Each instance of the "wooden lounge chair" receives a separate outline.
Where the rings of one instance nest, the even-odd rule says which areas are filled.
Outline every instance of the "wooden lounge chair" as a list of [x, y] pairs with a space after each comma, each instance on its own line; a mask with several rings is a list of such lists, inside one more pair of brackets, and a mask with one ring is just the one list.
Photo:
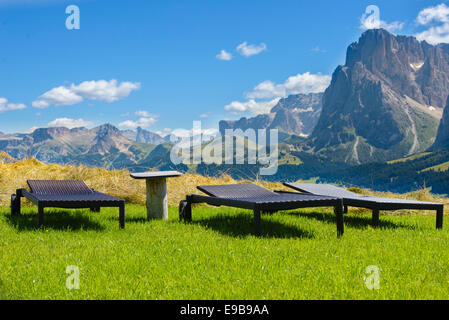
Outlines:
[[50, 207], [55, 208], [75, 209], [88, 208], [95, 212], [99, 212], [101, 207], [119, 207], [119, 221], [121, 229], [125, 227], [125, 201], [121, 199], [105, 194], [96, 191], [90, 188], [82, 181], [68, 181], [46, 180], [30, 180], [26, 182], [31, 190], [19, 189], [11, 197], [11, 215], [19, 215], [21, 210], [21, 198], [24, 197], [34, 204], [38, 206], [38, 226], [41, 227], [44, 223], [44, 208]]
[[179, 209], [180, 220], [188, 221], [192, 221], [192, 204], [199, 203], [205, 203], [215, 206], [226, 206], [252, 210], [254, 214], [254, 232], [256, 236], [261, 236], [261, 212], [271, 212], [285, 210], [291, 210], [300, 208], [319, 207], [334, 207], [337, 218], [337, 234], [340, 238], [344, 232], [343, 209], [342, 198], [334, 197], [298, 194], [298, 193], [274, 192], [253, 184], [241, 184], [237, 185], [199, 186], [198, 189], [208, 195], [188, 195], [185, 200], [180, 202]]
[[398, 199], [378, 197], [360, 195], [336, 186], [325, 184], [313, 184], [291, 183], [284, 183], [284, 185], [302, 193], [300, 194], [311, 194], [343, 198], [344, 210], [346, 214], [348, 206], [364, 208], [372, 210], [372, 223], [373, 227], [378, 227], [379, 223], [379, 212], [382, 210], [386, 211], [406, 209], [411, 210], [435, 210], [437, 214], [436, 225], [437, 229], [442, 229], [443, 227], [444, 204]]

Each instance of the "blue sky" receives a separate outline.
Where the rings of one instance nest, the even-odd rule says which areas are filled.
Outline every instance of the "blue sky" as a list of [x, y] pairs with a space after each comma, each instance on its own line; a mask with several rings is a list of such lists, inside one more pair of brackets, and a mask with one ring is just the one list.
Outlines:
[[[193, 120], [201, 120], [204, 128], [216, 128], [220, 119], [233, 119], [265, 112], [281, 97], [291, 93], [316, 92], [325, 88], [334, 69], [344, 63], [346, 47], [362, 34], [361, 18], [369, 4], [379, 6], [382, 25], [397, 34], [416, 35], [433, 42], [449, 42], [449, 10], [444, 1], [418, 0], [371, 1], [349, 0], [342, 1], [260, 0], [195, 1], [179, 0], [154, 1], [52, 0], [0, 0], [0, 36], [2, 47], [0, 54], [0, 132], [26, 132], [32, 128], [66, 124], [70, 126], [85, 125], [90, 127], [108, 122], [126, 129], [139, 125], [156, 132], [169, 132], [168, 129], [191, 128]], [[73, 4], [80, 8], [80, 30], [66, 29], [66, 7]]]

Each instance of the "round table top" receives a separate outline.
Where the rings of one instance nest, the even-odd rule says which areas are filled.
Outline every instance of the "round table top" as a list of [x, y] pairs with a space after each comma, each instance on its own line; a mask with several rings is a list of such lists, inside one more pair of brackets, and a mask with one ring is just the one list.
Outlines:
[[182, 173], [175, 171], [161, 171], [157, 172], [153, 172], [135, 173], [131, 173], [130, 176], [135, 179], [154, 179], [163, 178], [178, 177], [183, 175]]

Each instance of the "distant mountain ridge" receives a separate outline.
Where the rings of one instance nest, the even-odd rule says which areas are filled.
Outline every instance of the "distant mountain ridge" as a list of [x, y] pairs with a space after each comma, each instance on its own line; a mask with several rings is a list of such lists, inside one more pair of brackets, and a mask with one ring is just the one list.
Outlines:
[[4, 151], [16, 159], [20, 159], [32, 157], [45, 162], [72, 164], [83, 164], [91, 166], [103, 166], [109, 168], [115, 168], [124, 167], [138, 163], [141, 159], [147, 156], [155, 146], [151, 144], [141, 143], [126, 138], [120, 130], [111, 124], [105, 124], [92, 129], [82, 128], [69, 129], [64, 127], [50, 128], [40, 128], [35, 130], [29, 134], [6, 134], [0, 137], [0, 150]]
[[164, 138], [157, 134], [141, 128], [142, 127], [137, 127], [136, 131], [130, 130], [123, 130], [122, 133], [127, 139], [138, 142], [142, 143], [153, 144], [157, 145], [160, 144], [167, 142]]
[[222, 120], [219, 124], [219, 130], [222, 135], [225, 135], [225, 130], [230, 129], [234, 130], [239, 129], [243, 130], [252, 129], [256, 130], [263, 129], [277, 129], [284, 134], [291, 135], [306, 136], [311, 133], [315, 126], [321, 113], [322, 105], [322, 99], [323, 93], [312, 93], [308, 94], [303, 94], [291, 95], [286, 98], [281, 99], [272, 109], [269, 114], [264, 114], [249, 118], [242, 118], [236, 121]]

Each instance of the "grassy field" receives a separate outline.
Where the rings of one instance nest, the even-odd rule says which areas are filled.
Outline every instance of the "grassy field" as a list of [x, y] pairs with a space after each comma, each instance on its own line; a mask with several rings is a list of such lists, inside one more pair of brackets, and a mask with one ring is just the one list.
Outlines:
[[[445, 231], [435, 231], [435, 215], [431, 211], [415, 215], [406, 210], [381, 216], [380, 229], [370, 228], [370, 215], [365, 210], [353, 210], [346, 216], [344, 237], [337, 240], [335, 218], [331, 209], [293, 211], [263, 216], [263, 238], [252, 237], [252, 214], [248, 211], [228, 208], [194, 207], [192, 224], [179, 223], [176, 205], [188, 193], [195, 192], [195, 185], [241, 183], [226, 176], [216, 179], [189, 174], [169, 181], [170, 221], [147, 221], [144, 203], [144, 183], [130, 179], [129, 172], [70, 166], [47, 165], [32, 159], [18, 162], [4, 157], [4, 162], [0, 161], [0, 299], [449, 299], [449, 234], [447, 222]], [[8, 207], [10, 194], [17, 188], [26, 186], [26, 179], [43, 179], [82, 179], [94, 188], [126, 199], [126, 230], [119, 230], [117, 209], [102, 209], [101, 213], [92, 213], [87, 210], [47, 210], [45, 215], [46, 227], [37, 230], [37, 208], [29, 206], [24, 200], [23, 216], [11, 218]], [[401, 198], [436, 201], [448, 203], [448, 199], [435, 198], [427, 189], [404, 195], [384, 194], [353, 188], [355, 192]], [[67, 290], [67, 266], [76, 266], [80, 272], [80, 290]], [[379, 270], [380, 289], [368, 290], [364, 278], [372, 279], [365, 269], [370, 266], [377, 266]], [[272, 189], [281, 189], [282, 185], [256, 182]]]
[[[252, 237], [252, 215], [248, 211], [225, 208], [215, 209], [204, 207], [194, 208], [194, 221], [190, 224], [178, 223], [176, 208], [170, 207], [170, 221], [146, 221], [144, 206], [128, 205], [127, 210], [127, 225], [125, 230], [118, 229], [118, 213], [113, 209], [103, 209], [100, 214], [87, 211], [49, 211], [46, 217], [47, 227], [36, 231], [36, 208], [24, 208], [22, 217], [11, 218], [6, 208], [0, 210], [0, 297], [6, 299], [447, 299], [449, 295], [449, 231], [435, 231], [435, 217], [430, 215], [390, 215], [381, 217], [381, 228], [376, 230], [369, 227], [370, 219], [368, 214], [350, 213], [346, 218], [346, 233], [342, 239], [337, 239], [334, 215], [328, 210], [308, 210], [263, 216], [263, 238]], [[380, 290], [370, 290], [365, 286], [366, 268], [372, 264], [380, 268]], [[80, 271], [80, 290], [66, 289], [66, 266], [77, 266]]]

